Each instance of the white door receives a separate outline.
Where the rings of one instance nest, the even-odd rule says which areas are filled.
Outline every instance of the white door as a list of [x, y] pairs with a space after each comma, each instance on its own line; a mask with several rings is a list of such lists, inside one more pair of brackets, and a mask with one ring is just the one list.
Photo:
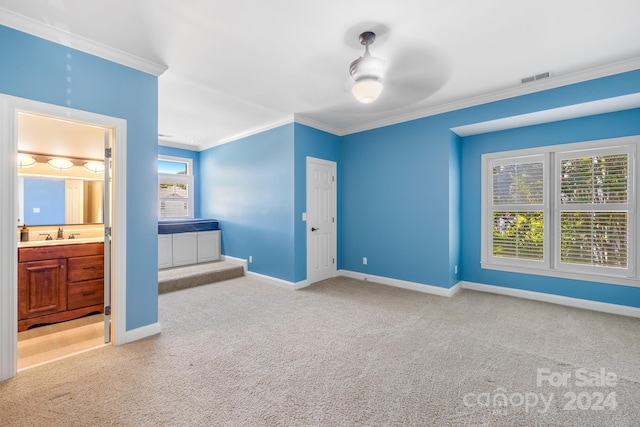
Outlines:
[[307, 281], [313, 283], [336, 276], [337, 272], [336, 261], [337, 246], [336, 205], [336, 162], [307, 157], [307, 181], [306, 185], [307, 199]]

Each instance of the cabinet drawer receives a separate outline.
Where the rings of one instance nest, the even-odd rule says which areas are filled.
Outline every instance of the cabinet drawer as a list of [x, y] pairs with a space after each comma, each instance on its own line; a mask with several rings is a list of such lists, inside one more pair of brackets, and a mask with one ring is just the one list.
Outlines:
[[68, 282], [86, 281], [87, 280], [100, 279], [104, 277], [104, 255], [97, 255], [95, 256], [87, 256], [71, 258], [68, 259]]
[[71, 284], [68, 285], [68, 309], [70, 310], [94, 305], [103, 304], [104, 298], [104, 280], [92, 280], [89, 281]]

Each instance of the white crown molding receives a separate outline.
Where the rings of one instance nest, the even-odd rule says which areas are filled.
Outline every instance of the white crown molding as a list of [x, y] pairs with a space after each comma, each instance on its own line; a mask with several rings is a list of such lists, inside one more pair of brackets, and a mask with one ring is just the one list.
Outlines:
[[167, 139], [163, 138], [158, 138], [158, 145], [167, 147], [187, 150], [194, 151], [199, 151], [197, 146], [190, 144], [181, 142], [171, 141]]
[[547, 79], [540, 80], [510, 88], [504, 89], [473, 97], [455, 101], [406, 114], [395, 116], [364, 124], [342, 129], [337, 135], [342, 136], [374, 129], [400, 123], [480, 105], [560, 87], [607, 76], [640, 69], [640, 56], [630, 59], [558, 76], [553, 76]]
[[201, 151], [220, 145], [222, 145], [231, 142], [254, 135], [279, 127], [294, 122], [294, 115], [289, 115], [282, 119], [255, 127], [243, 132], [235, 134], [231, 136], [209, 144], [201, 145], [192, 148]]
[[640, 108], [640, 93], [633, 94], [610, 98], [546, 110], [488, 121], [482, 122], [451, 128], [453, 132], [462, 137], [540, 124], [564, 120], [637, 108]]
[[[197, 148], [199, 151], [249, 136], [292, 122], [298, 123], [339, 136], [343, 136], [449, 112], [515, 97], [560, 87], [602, 77], [640, 69], [640, 56], [622, 61], [581, 71], [524, 84], [519, 86], [500, 90], [485, 94], [452, 102], [410, 113], [395, 116], [347, 128], [337, 128], [296, 113], [289, 119], [275, 122], [255, 128], [249, 130], [218, 141], [212, 144]], [[498, 125], [503, 126], [513, 120], [510, 127], [520, 119], [533, 120], [546, 120], [541, 123], [563, 119], [560, 115], [553, 120], [548, 117], [543, 119], [544, 114], [537, 116], [538, 112], [517, 116], [519, 119], [509, 117], [492, 121], [498, 123], [485, 123], [494, 127]], [[554, 113], [570, 114], [565, 118], [575, 118], [578, 109], [572, 111], [572, 105], [546, 111]], [[619, 111], [625, 109], [623, 104], [636, 101], [623, 96], [610, 99], [618, 99], [624, 103], [617, 107], [608, 106], [614, 111]], [[465, 132], [464, 125], [453, 128]], [[471, 132], [481, 133], [471, 128]], [[561, 108], [568, 108], [564, 112]], [[627, 108], [636, 108], [633, 105]], [[596, 107], [602, 108], [604, 104]], [[532, 120], [529, 124], [535, 124]], [[197, 147], [191, 146], [192, 150]]]
[[168, 68], [166, 65], [153, 62], [91, 40], [68, 32], [50, 25], [37, 21], [1, 7], [0, 8], [0, 24], [28, 34], [90, 54], [156, 76], [163, 74]]
[[297, 123], [338, 136], [341, 136], [341, 131], [340, 129], [320, 122], [300, 114], [294, 114], [294, 121]]

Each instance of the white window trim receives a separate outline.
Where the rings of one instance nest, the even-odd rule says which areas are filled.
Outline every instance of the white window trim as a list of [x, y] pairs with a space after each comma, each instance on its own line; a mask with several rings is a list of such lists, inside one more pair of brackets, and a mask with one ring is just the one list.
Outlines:
[[[482, 261], [494, 265], [516, 266], [522, 268], [549, 268], [550, 264], [549, 257], [549, 244], [548, 233], [545, 233], [543, 244], [544, 259], [540, 261], [535, 260], [517, 259], [509, 259], [493, 256], [492, 243], [489, 237], [492, 232], [492, 227], [488, 227], [493, 220], [493, 204], [487, 202], [493, 199], [493, 190], [490, 184], [492, 181], [492, 166], [498, 166], [502, 164], [512, 163], [516, 158], [522, 161], [522, 163], [533, 162], [542, 162], [545, 173], [549, 166], [549, 156], [540, 152], [517, 156], [511, 156], [489, 157], [487, 162], [483, 162], [483, 167], [487, 167], [483, 172], [482, 180], [483, 184], [483, 203], [485, 200], [488, 206], [482, 211], [483, 237], [485, 241], [482, 247], [487, 249], [483, 254]], [[501, 209], [509, 211], [520, 211], [529, 210], [542, 211], [544, 216], [544, 229], [546, 230], [549, 224], [549, 198], [548, 183], [545, 179], [543, 202], [541, 205], [526, 205], [522, 204], [506, 205], [500, 205]], [[531, 209], [521, 209], [527, 206]]]
[[[193, 159], [175, 156], [162, 155], [158, 155], [158, 160], [172, 161], [187, 164], [187, 175], [162, 173], [158, 173], [158, 188], [161, 181], [173, 181], [187, 184], [191, 190], [190, 192], [190, 196], [187, 201], [189, 205], [189, 214], [188, 218], [194, 218], [195, 194], [195, 190], [193, 170]], [[157, 215], [160, 219], [161, 203], [161, 198], [158, 190], [157, 205]]]
[[[637, 195], [638, 181], [640, 173], [637, 167], [637, 154], [640, 143], [640, 136], [625, 137], [599, 140], [483, 154], [482, 158], [481, 197], [481, 268], [486, 269], [604, 283], [640, 287], [640, 279], [637, 266], [640, 261], [640, 254], [638, 248], [640, 240], [637, 235], [640, 230], [640, 219], [637, 213], [640, 200]], [[559, 224], [557, 220], [560, 214], [557, 204], [549, 190], [553, 188], [553, 195], [558, 191], [557, 172], [555, 153], [564, 153], [575, 150], [610, 149], [627, 145], [630, 159], [629, 204], [629, 227], [628, 256], [629, 267], [619, 276], [613, 269], [605, 272], [598, 268], [559, 268], [559, 237]], [[491, 185], [492, 173], [491, 164], [499, 161], [503, 158], [513, 158], [533, 156], [545, 154], [549, 163], [545, 163], [545, 236], [544, 240], [545, 262], [532, 262], [494, 257], [491, 245], [492, 222]], [[553, 226], [549, 225], [553, 214]]]

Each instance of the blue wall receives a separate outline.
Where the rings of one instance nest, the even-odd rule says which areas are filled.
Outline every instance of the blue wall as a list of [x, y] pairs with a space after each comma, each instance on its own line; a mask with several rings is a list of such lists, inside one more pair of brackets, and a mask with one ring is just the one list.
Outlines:
[[291, 282], [295, 280], [294, 255], [294, 124], [283, 126], [200, 152], [200, 181], [202, 189], [201, 211], [203, 217], [219, 219], [222, 232], [222, 251], [225, 255], [245, 259], [253, 258], [253, 263], [248, 266], [251, 271]]
[[[479, 270], [479, 212], [480, 154], [485, 151], [594, 139], [640, 133], [638, 116], [636, 112], [617, 113], [615, 123], [609, 116], [585, 118], [569, 133], [566, 122], [545, 125], [543, 133], [536, 126], [519, 130], [516, 144], [508, 144], [485, 140], [480, 146], [475, 142], [483, 137], [461, 139], [450, 130], [455, 127], [612, 97], [640, 92], [640, 70], [629, 72], [467, 108], [342, 137], [341, 148], [340, 245], [341, 249], [340, 264], [343, 269], [448, 288], [460, 280], [464, 280], [502, 286], [521, 286], [525, 289], [636, 306], [640, 306], [639, 288], [591, 283], [579, 283], [539, 276], [533, 277]], [[362, 256], [368, 256], [368, 265], [362, 265]]]
[[486, 134], [463, 138], [462, 143], [463, 147], [462, 168], [463, 172], [462, 191], [462, 218], [464, 242], [465, 249], [463, 255], [464, 280], [481, 283], [611, 303], [640, 307], [640, 288], [512, 273], [484, 269], [480, 268], [480, 253], [481, 225], [479, 220], [481, 213], [481, 155], [485, 153], [511, 150], [633, 135], [640, 135], [640, 108], [621, 112], [600, 115]]
[[164, 155], [192, 159], [195, 191], [196, 191], [194, 201], [194, 217], [201, 217], [201, 200], [203, 191], [207, 191], [209, 188], [202, 188], [200, 181], [200, 152], [195, 151], [163, 146], [158, 146], [158, 155]]
[[[451, 133], [446, 129], [435, 129], [433, 119], [422, 119], [350, 135], [342, 137], [340, 177], [341, 196], [339, 218], [341, 225], [341, 246], [340, 267], [347, 270], [419, 283], [445, 287], [451, 287], [450, 273], [446, 267], [449, 263], [449, 165]], [[362, 257], [368, 257], [368, 264], [363, 266]]]
[[[295, 149], [295, 258], [295, 271], [294, 282], [306, 280], [307, 256], [307, 248], [306, 243], [307, 231], [306, 222], [302, 220], [302, 213], [306, 211], [306, 157], [312, 157], [336, 162], [338, 166], [337, 174], [338, 190], [338, 211], [340, 207], [340, 200], [339, 185], [341, 178], [340, 169], [340, 138], [335, 135], [312, 128], [295, 122], [294, 127]], [[340, 255], [340, 231], [338, 228], [337, 247], [338, 268], [341, 268], [339, 263]], [[338, 227], [340, 222], [338, 217]]]
[[[50, 225], [65, 224], [65, 180], [61, 179], [24, 177], [24, 222], [28, 225]], [[38, 208], [40, 212], [36, 213], [32, 212], [34, 208]]]
[[60, 45], [0, 26], [0, 92], [10, 95], [120, 118], [127, 119], [127, 233], [126, 237], [127, 257], [127, 286], [126, 329], [130, 330], [157, 322], [158, 301], [157, 292], [157, 128], [158, 94], [157, 77]]
[[250, 271], [295, 283], [306, 279], [306, 223], [301, 218], [306, 209], [306, 156], [339, 162], [339, 137], [298, 123], [292, 123], [201, 152], [200, 156], [202, 216], [219, 219], [222, 231], [222, 250], [225, 255], [245, 259], [253, 256], [253, 263], [248, 265]]
[[[450, 130], [454, 127], [639, 92], [640, 74], [639, 70], [450, 112], [350, 135], [339, 137], [298, 124], [288, 125], [203, 152], [201, 156], [203, 213], [223, 220], [223, 250], [225, 254], [242, 258], [254, 255], [253, 271], [297, 283], [306, 278], [306, 225], [301, 218], [306, 206], [306, 155], [338, 162], [338, 268], [368, 274], [447, 288], [462, 280], [640, 307], [640, 288], [492, 271], [480, 269], [480, 156], [485, 152], [640, 134], [640, 117], [637, 110], [621, 112], [465, 138], [460, 138]], [[259, 198], [266, 186], [281, 189], [277, 197]], [[277, 257], [266, 257], [268, 264], [256, 263], [270, 250], [278, 253]], [[294, 189], [284, 183], [287, 179], [295, 179]], [[368, 257], [368, 265], [362, 265], [362, 257]], [[266, 211], [264, 215], [257, 214], [262, 206]]]

